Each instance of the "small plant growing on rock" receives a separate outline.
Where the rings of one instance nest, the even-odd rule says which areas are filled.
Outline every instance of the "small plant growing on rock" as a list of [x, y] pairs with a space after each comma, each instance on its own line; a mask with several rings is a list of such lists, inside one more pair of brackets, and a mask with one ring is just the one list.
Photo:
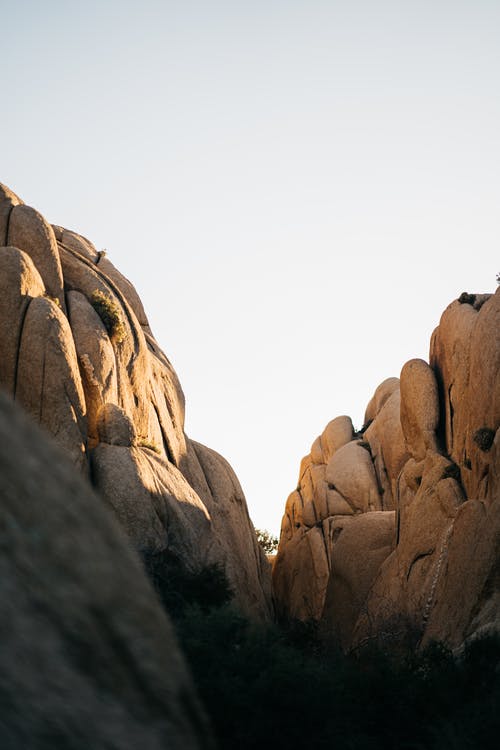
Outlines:
[[265, 529], [263, 530], [259, 529], [255, 529], [255, 531], [259, 545], [261, 546], [266, 555], [275, 554], [277, 550], [279, 541], [278, 538]]
[[493, 443], [495, 436], [495, 432], [492, 428], [482, 427], [475, 432], [473, 436], [473, 441], [477, 444], [481, 451], [485, 452], [489, 451]]
[[476, 295], [474, 294], [470, 294], [466, 292], [463, 292], [458, 299], [459, 304], [467, 304], [474, 305], [474, 303], [476, 299]]
[[157, 444], [147, 440], [148, 439], [140, 438], [137, 441], [136, 445], [139, 447], [146, 448], [151, 450], [158, 454], [162, 452]]
[[58, 297], [54, 297], [48, 294], [49, 293], [44, 293], [44, 297], [52, 302], [57, 306], [60, 308], [61, 308], [61, 304], [59, 299]]
[[116, 343], [120, 343], [124, 341], [126, 337], [126, 330], [118, 304], [114, 301], [112, 297], [99, 290], [96, 290], [92, 293], [90, 301], [93, 307], [101, 319], [109, 335]]

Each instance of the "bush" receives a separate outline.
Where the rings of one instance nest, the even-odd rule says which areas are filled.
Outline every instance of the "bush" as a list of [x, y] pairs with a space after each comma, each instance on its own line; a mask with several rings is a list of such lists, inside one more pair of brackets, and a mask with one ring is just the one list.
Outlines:
[[146, 571], [164, 607], [172, 617], [180, 617], [187, 606], [195, 604], [204, 612], [214, 607], [220, 607], [230, 601], [234, 596], [222, 566], [215, 564], [211, 564], [195, 570], [187, 568], [167, 551], [157, 553], [143, 553], [143, 560]]
[[159, 446], [155, 443], [151, 442], [144, 438], [139, 438], [136, 443], [137, 447], [141, 447], [149, 449], [158, 454], [161, 454], [161, 450]]
[[113, 298], [99, 290], [95, 290], [92, 294], [90, 300], [91, 304], [101, 319], [109, 336], [117, 343], [121, 343], [125, 340], [127, 332], [122, 317], [119, 305], [115, 302]]
[[259, 529], [255, 529], [255, 531], [259, 545], [261, 546], [265, 554], [275, 554], [277, 550], [279, 542], [278, 538], [265, 529], [263, 530]]
[[165, 553], [147, 557], [146, 566], [174, 623], [179, 641], [190, 666], [197, 689], [211, 719], [218, 746], [221, 750], [252, 750], [256, 748], [281, 750], [333, 748], [359, 750], [476, 750], [497, 749], [499, 731], [500, 680], [499, 668], [500, 638], [492, 636], [470, 642], [459, 657], [440, 644], [432, 644], [423, 652], [392, 656], [374, 647], [345, 656], [324, 636], [317, 622], [291, 622], [281, 628], [271, 624], [257, 624], [242, 616], [230, 602], [232, 592], [220, 566], [210, 566], [195, 573], [187, 571]]
[[463, 292], [458, 299], [459, 304], [467, 304], [474, 305], [474, 304], [476, 300], [476, 295], [474, 294], [470, 294], [466, 292]]
[[497, 705], [500, 698], [499, 677], [494, 667], [494, 654], [498, 662], [499, 642], [489, 641], [457, 660], [446, 648], [436, 645], [419, 655], [397, 660], [375, 650], [355, 656], [345, 656], [324, 644], [297, 638], [297, 631], [280, 631], [274, 626], [259, 626], [250, 623], [231, 607], [216, 608], [206, 612], [191, 605], [177, 622], [178, 636], [189, 663], [199, 692], [213, 723], [215, 735], [221, 749], [253, 750], [258, 747], [276, 750], [299, 748], [354, 748], [376, 750], [395, 750], [415, 748], [441, 749], [446, 746], [457, 750], [479, 748], [486, 750], [497, 747], [499, 725]]

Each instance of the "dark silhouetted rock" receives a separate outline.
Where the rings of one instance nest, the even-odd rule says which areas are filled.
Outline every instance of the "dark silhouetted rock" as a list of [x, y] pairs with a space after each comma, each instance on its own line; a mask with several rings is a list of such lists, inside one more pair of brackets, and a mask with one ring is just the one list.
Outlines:
[[174, 636], [173, 630], [119, 524], [63, 454], [4, 394], [0, 392], [0, 523], [2, 530], [0, 550], [0, 583], [2, 606], [0, 617], [0, 743], [2, 750], [90, 750], [164, 750], [168, 748], [183, 750], [212, 747], [208, 728]]

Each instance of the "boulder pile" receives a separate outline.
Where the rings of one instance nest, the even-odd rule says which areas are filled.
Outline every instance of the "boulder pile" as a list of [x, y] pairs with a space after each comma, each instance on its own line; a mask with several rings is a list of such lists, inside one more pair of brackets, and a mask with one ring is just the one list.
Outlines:
[[389, 377], [377, 389], [366, 410], [364, 426], [356, 433], [349, 417], [340, 416], [330, 422], [301, 463], [298, 485], [286, 502], [278, 553], [272, 574], [277, 612], [281, 618], [320, 619], [346, 650], [374, 641], [385, 644], [411, 643], [424, 644], [437, 639], [456, 648], [472, 635], [500, 627], [500, 287], [494, 295], [464, 294], [448, 306], [431, 338], [429, 363], [417, 358], [404, 364], [399, 378]]
[[133, 547], [144, 556], [158, 555], [195, 571], [214, 564], [223, 568], [240, 607], [248, 615], [266, 620], [271, 614], [270, 567], [258, 545], [240, 484], [228, 463], [216, 452], [188, 438], [184, 432], [184, 397], [173, 367], [154, 339], [142, 304], [133, 286], [91, 242], [74, 232], [49, 223], [5, 186], [0, 185], [0, 318], [3, 326], [0, 341], [0, 385], [40, 426], [50, 433], [79, 473], [85, 476], [122, 524]]

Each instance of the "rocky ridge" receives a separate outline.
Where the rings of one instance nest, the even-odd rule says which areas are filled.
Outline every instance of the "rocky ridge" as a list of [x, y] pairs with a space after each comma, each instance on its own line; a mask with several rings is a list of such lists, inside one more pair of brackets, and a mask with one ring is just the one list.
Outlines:
[[298, 485], [286, 502], [278, 552], [273, 571], [273, 585], [279, 617], [321, 620], [346, 650], [376, 640], [385, 644], [407, 642], [423, 644], [435, 639], [456, 647], [473, 634], [500, 628], [500, 380], [500, 287], [494, 295], [463, 295], [447, 307], [431, 339], [429, 363], [415, 358], [404, 365], [399, 378], [389, 378], [377, 388], [366, 410], [364, 427], [356, 434], [349, 416], [340, 416], [330, 422], [301, 463]]
[[133, 286], [89, 240], [70, 230], [48, 223], [40, 213], [28, 206], [6, 186], [0, 185], [0, 256], [3, 264], [0, 280], [0, 316], [3, 331], [0, 340], [0, 385], [36, 422], [51, 434], [78, 472], [85, 476], [119, 519], [133, 547], [144, 556], [160, 556], [164, 560], [177, 561], [193, 571], [214, 563], [223, 567], [241, 610], [251, 616], [265, 619], [271, 616], [270, 568], [256, 540], [241, 487], [229, 464], [216, 452], [188, 438], [184, 432], [184, 396], [173, 367], [154, 339], [142, 304]]

